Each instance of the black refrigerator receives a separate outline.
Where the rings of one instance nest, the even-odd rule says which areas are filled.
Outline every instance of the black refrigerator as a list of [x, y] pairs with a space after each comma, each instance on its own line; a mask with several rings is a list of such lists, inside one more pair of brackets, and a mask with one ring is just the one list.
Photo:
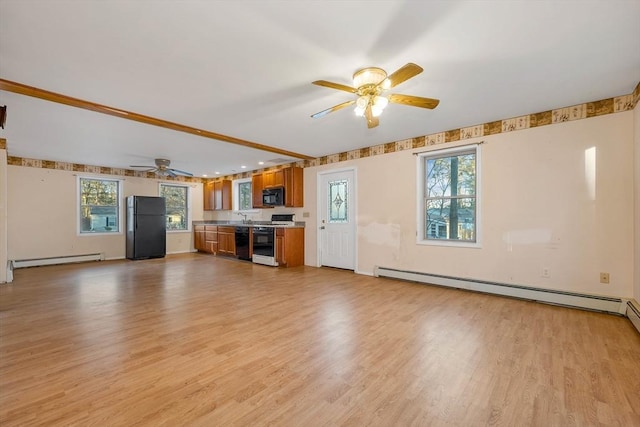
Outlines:
[[135, 260], [164, 257], [166, 253], [166, 214], [165, 199], [161, 197], [133, 196], [128, 196], [126, 200], [127, 202], [127, 218], [126, 259]]

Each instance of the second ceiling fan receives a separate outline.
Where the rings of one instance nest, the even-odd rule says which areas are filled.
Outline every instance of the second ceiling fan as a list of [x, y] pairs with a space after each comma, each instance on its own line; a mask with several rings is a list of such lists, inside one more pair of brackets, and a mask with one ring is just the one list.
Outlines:
[[171, 161], [168, 159], [158, 158], [154, 160], [156, 166], [144, 165], [132, 165], [129, 167], [136, 168], [146, 168], [146, 172], [151, 172], [155, 173], [159, 176], [164, 177], [169, 176], [175, 178], [180, 175], [191, 177], [194, 175], [190, 173], [180, 170], [174, 168], [170, 168]]
[[408, 95], [394, 94], [383, 96], [383, 92], [421, 73], [424, 69], [413, 63], [409, 63], [389, 75], [381, 68], [369, 67], [356, 71], [353, 76], [354, 87], [322, 80], [314, 81], [313, 84], [353, 93], [359, 95], [357, 99], [345, 102], [314, 114], [310, 117], [318, 118], [356, 103], [355, 114], [366, 118], [369, 129], [378, 126], [379, 122], [378, 117], [389, 102], [393, 103], [431, 109], [435, 108], [439, 103], [438, 99], [427, 98]]

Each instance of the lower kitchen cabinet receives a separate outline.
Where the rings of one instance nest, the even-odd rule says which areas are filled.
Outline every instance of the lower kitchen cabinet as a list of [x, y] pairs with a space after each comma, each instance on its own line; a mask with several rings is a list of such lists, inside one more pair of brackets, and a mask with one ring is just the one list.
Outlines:
[[236, 255], [235, 242], [235, 227], [231, 226], [218, 226], [218, 255], [227, 255], [234, 256]]
[[[216, 255], [227, 256], [236, 256], [236, 226], [210, 225], [194, 225], [194, 246], [196, 250]], [[294, 267], [304, 265], [304, 228], [275, 228], [275, 238], [274, 245], [276, 261], [280, 267]], [[251, 258], [251, 233], [249, 236], [249, 250], [248, 257]], [[238, 255], [242, 256], [241, 252]]]
[[194, 247], [197, 251], [210, 253], [215, 254], [218, 252], [218, 227], [210, 225], [194, 225]]
[[205, 235], [205, 226], [203, 225], [198, 225], [194, 226], [194, 248], [198, 251], [206, 252]]
[[279, 265], [283, 267], [292, 267], [299, 266], [304, 264], [304, 228], [276, 228], [275, 239], [275, 258]]
[[205, 225], [205, 241], [206, 251], [213, 254], [217, 254], [218, 250], [218, 226]]

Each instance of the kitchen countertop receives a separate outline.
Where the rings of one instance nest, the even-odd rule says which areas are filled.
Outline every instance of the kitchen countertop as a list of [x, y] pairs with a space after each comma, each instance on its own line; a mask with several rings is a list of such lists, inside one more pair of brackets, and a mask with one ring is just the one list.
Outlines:
[[192, 225], [215, 225], [219, 226], [250, 227], [263, 227], [286, 228], [305, 228], [305, 222], [296, 221], [294, 225], [272, 224], [272, 221], [253, 221], [245, 223], [241, 221], [210, 220], [199, 220], [197, 221], [192, 221]]

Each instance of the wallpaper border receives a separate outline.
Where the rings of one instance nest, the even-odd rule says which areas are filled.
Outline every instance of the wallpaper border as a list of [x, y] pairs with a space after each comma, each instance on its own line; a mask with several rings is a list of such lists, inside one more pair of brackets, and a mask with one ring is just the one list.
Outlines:
[[[632, 93], [615, 97], [501, 120], [440, 132], [348, 151], [272, 167], [212, 178], [187, 177], [167, 178], [162, 179], [186, 182], [204, 182], [231, 179], [247, 178], [256, 173], [293, 166], [312, 167], [418, 148], [496, 134], [505, 133], [589, 118], [633, 110], [640, 100], [640, 81]], [[108, 175], [128, 176], [155, 179], [159, 178], [153, 173], [117, 168], [8, 156], [7, 161], [8, 165], [61, 170]], [[7, 149], [6, 139], [0, 138], [0, 149]]]

